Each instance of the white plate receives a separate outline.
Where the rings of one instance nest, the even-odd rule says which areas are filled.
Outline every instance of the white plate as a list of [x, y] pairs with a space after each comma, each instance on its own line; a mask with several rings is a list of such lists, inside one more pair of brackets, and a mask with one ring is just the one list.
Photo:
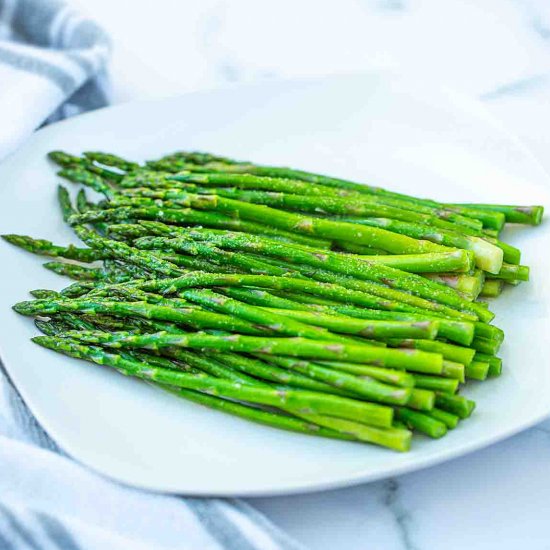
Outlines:
[[[292, 434], [261, 426], [189, 403], [106, 369], [67, 358], [33, 345], [28, 340], [36, 331], [31, 321], [8, 309], [16, 301], [27, 299], [30, 288], [61, 288], [65, 281], [40, 267], [42, 260], [1, 242], [2, 283], [0, 287], [1, 353], [10, 375], [42, 425], [66, 451], [85, 464], [115, 479], [145, 488], [199, 495], [272, 495], [348, 485], [417, 469], [465, 454], [522, 430], [550, 413], [550, 360], [547, 351], [550, 231], [548, 223], [537, 229], [520, 229], [509, 237], [523, 249], [525, 263], [532, 265], [532, 282], [508, 292], [493, 306], [508, 337], [502, 351], [506, 368], [501, 378], [469, 387], [466, 393], [479, 403], [474, 416], [439, 442], [416, 436], [411, 452], [405, 455], [369, 446]], [[207, 150], [265, 163], [286, 164], [341, 176], [387, 184], [398, 190], [448, 200], [550, 204], [547, 176], [524, 148], [500, 128], [479, 105], [447, 91], [434, 91], [388, 75], [377, 74], [270, 84], [194, 94], [158, 102], [128, 104], [91, 113], [45, 128], [0, 167], [1, 190], [0, 232], [22, 233], [63, 243], [74, 239], [58, 214], [55, 196], [57, 178], [44, 156], [50, 150], [109, 150], [134, 159], [154, 158], [177, 149]]]

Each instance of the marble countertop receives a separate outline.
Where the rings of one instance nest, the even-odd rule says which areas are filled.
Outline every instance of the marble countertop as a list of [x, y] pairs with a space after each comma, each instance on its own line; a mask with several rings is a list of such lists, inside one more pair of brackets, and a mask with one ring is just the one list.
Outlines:
[[[205, 0], [134, 2], [119, 0], [75, 0], [76, 4], [97, 19], [114, 38], [113, 93], [115, 102], [162, 97], [231, 83], [370, 70], [374, 68], [396, 68], [417, 78], [446, 84], [478, 98], [531, 148], [543, 165], [550, 171], [550, 3], [543, 0], [486, 0], [482, 2], [401, 0], [342, 0], [338, 2], [299, 1]], [[547, 526], [550, 513], [550, 419], [524, 433], [486, 449], [436, 467], [392, 479], [341, 490], [299, 496], [251, 499], [252, 504], [310, 549], [457, 550], [516, 550], [522, 546], [531, 550], [550, 549], [550, 534]]]

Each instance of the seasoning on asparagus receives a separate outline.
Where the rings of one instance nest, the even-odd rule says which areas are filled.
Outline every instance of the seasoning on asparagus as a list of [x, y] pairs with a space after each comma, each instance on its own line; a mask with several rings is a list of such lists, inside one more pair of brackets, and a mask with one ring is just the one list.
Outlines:
[[505, 287], [529, 281], [529, 266], [521, 264], [521, 251], [498, 236], [506, 223], [537, 225], [542, 222], [543, 206], [449, 204], [292, 168], [256, 165], [206, 153], [180, 152], [143, 164], [109, 153], [93, 151], [77, 156], [55, 150], [48, 157], [62, 168], [58, 175], [102, 194], [106, 198], [93, 203], [80, 188], [74, 208], [68, 188], [57, 189], [60, 216], [89, 248], [18, 235], [3, 235], [4, 240], [37, 255], [54, 258], [43, 267], [75, 281], [63, 290], [33, 289], [34, 300], [15, 304], [14, 311], [36, 318], [36, 327], [45, 334], [33, 339], [39, 345], [76, 358], [111, 367], [192, 402], [275, 428], [355, 442], [371, 443], [399, 451], [409, 450], [413, 431], [438, 439], [470, 417], [476, 404], [461, 393], [472, 379], [487, 384], [502, 372], [502, 360], [496, 356], [505, 335], [492, 321], [494, 316], [478, 297], [497, 297]]

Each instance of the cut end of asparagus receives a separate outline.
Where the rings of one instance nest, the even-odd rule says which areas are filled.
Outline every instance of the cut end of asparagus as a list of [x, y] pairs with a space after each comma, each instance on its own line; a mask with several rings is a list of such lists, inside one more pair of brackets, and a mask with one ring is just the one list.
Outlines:
[[532, 206], [520, 206], [516, 208], [517, 212], [524, 215], [528, 220], [531, 225], [540, 225], [542, 221], [544, 212], [544, 207], [539, 205]]
[[478, 237], [471, 237], [469, 240], [470, 248], [474, 253], [477, 267], [489, 273], [496, 274], [500, 271], [503, 262], [504, 254], [502, 250], [496, 246]]

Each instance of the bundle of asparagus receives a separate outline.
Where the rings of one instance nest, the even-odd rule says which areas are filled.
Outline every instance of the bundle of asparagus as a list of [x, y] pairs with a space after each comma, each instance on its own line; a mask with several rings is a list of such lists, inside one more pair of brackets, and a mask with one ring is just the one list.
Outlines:
[[409, 450], [413, 430], [437, 439], [472, 414], [475, 403], [458, 393], [464, 382], [499, 376], [503, 362], [496, 356], [505, 334], [491, 322], [494, 316], [480, 297], [497, 297], [505, 287], [528, 280], [529, 268], [520, 264], [520, 250], [498, 239], [505, 223], [540, 224], [543, 207], [472, 204], [443, 204], [345, 180], [287, 168], [263, 166], [202, 153], [179, 152], [142, 165], [107, 153], [87, 152], [80, 157], [53, 151], [49, 157], [62, 168], [58, 175], [102, 194], [105, 198], [93, 204], [82, 187], [73, 206], [68, 190], [60, 185], [58, 195], [63, 218], [88, 247], [63, 246], [25, 236], [4, 235], [4, 239], [31, 252], [54, 258], [43, 266], [75, 281], [61, 291], [32, 290], [35, 300], [15, 304], [16, 312], [34, 317], [44, 335], [33, 338], [36, 344], [135, 376], [186, 399], [273, 427], [333, 438], [373, 443], [401, 451]]

